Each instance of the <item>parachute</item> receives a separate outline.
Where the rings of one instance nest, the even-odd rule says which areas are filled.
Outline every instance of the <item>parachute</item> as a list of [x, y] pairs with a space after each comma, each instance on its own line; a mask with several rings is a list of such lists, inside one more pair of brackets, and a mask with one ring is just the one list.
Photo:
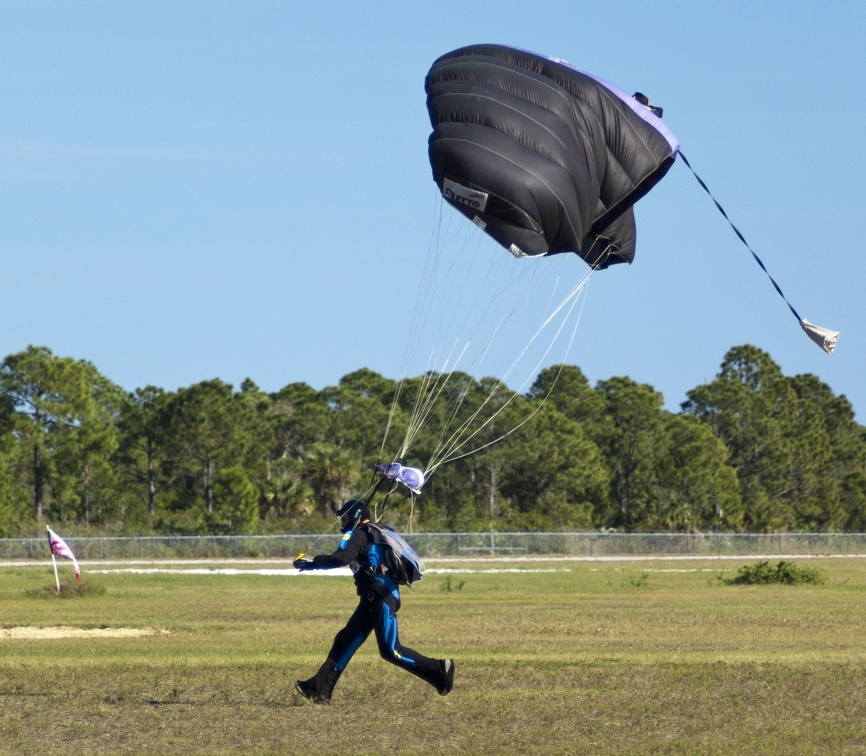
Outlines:
[[436, 59], [426, 78], [427, 106], [433, 130], [429, 138], [429, 157], [434, 179], [446, 201], [516, 256], [535, 256], [574, 251], [594, 269], [633, 260], [635, 252], [635, 224], [632, 206], [660, 180], [674, 162], [680, 145], [657, 115], [662, 112], [639, 93], [634, 96], [564, 61], [505, 46], [489, 44], [461, 48]]
[[639, 91], [631, 96], [606, 81], [578, 69], [566, 61], [500, 45], [487, 44], [464, 47], [439, 57], [426, 77], [427, 106], [433, 131], [429, 138], [429, 155], [433, 176], [445, 200], [516, 256], [535, 256], [574, 251], [594, 269], [634, 260], [636, 235], [633, 205], [663, 177], [679, 154], [768, 277], [807, 335], [829, 355], [833, 352], [840, 332], [816, 326], [798, 314], [754, 251], [680, 151], [679, 143], [660, 119], [663, 111]]
[[[408, 369], [394, 398], [369, 496], [384, 490], [384, 505], [401, 484], [414, 502], [438, 467], [478, 452], [521, 428], [539, 408], [516, 422], [503, 412], [546, 360], [557, 340], [564, 336], [566, 357], [576, 332], [589, 279], [596, 270], [634, 261], [636, 241], [634, 205], [664, 177], [678, 157], [694, 173], [676, 138], [661, 120], [662, 110], [640, 92], [631, 94], [565, 61], [506, 46], [487, 44], [459, 48], [436, 59], [424, 79], [431, 130], [428, 142], [429, 165], [443, 200], [515, 256], [535, 260], [539, 265], [509, 260], [528, 274], [519, 281], [505, 261], [488, 262], [456, 242], [458, 231], [440, 246], [437, 232], [421, 279], [407, 346], [407, 363], [421, 343], [431, 348], [427, 364], [408, 390], [404, 383]], [[472, 376], [490, 356], [492, 341], [518, 344], [512, 365], [493, 370], [476, 393]], [[559, 253], [575, 253], [590, 266], [583, 278], [571, 286], [573, 269], [556, 275], [544, 309], [530, 309], [557, 264], [571, 262]], [[788, 305], [808, 335], [830, 354], [839, 333], [810, 324]], [[399, 407], [408, 413], [405, 435], [395, 455], [384, 451]], [[421, 431], [430, 434], [423, 467], [403, 466]], [[514, 393], [503, 389], [520, 362], [531, 367]], [[525, 322], [538, 325], [512, 340], [510, 334]], [[730, 225], [766, 273], [766, 268], [735, 226]], [[443, 338], [449, 326], [459, 330], [454, 338]], [[461, 310], [465, 300], [475, 305], [468, 313]], [[477, 277], [473, 265], [488, 269]], [[429, 340], [421, 331], [429, 327], [433, 332]], [[726, 219], [727, 214], [709, 194]]]
[[[633, 205], [659, 182], [676, 159], [679, 144], [660, 119], [661, 111], [639, 92], [632, 96], [564, 61], [492, 43], [462, 48], [437, 58], [424, 79], [432, 132], [428, 141], [429, 164], [444, 201], [517, 257], [540, 258], [571, 251], [591, 266], [580, 281], [551, 261], [516, 272], [504, 261], [485, 263], [449, 236], [447, 251], [437, 249], [419, 287], [408, 352], [420, 344], [432, 350], [414, 390], [405, 438], [394, 456], [385, 453], [390, 421], [375, 470], [389, 497], [401, 484], [414, 499], [439, 466], [474, 453], [516, 431], [531, 415], [505, 422], [507, 406], [543, 364], [557, 340], [564, 338], [566, 354], [572, 341], [591, 272], [634, 258], [636, 233]], [[492, 342], [510, 343], [516, 344], [513, 362], [495, 369], [481, 391], [473, 392], [470, 374], [485, 369]], [[422, 468], [403, 466], [419, 433], [436, 430]], [[517, 392], [504, 391], [505, 381], [517, 378]], [[513, 374], [519, 363], [529, 367], [523, 377]], [[457, 254], [459, 264], [451, 266], [444, 258]], [[453, 339], [444, 335], [450, 326], [458, 330]], [[429, 339], [420, 332], [428, 327], [434, 331]]]

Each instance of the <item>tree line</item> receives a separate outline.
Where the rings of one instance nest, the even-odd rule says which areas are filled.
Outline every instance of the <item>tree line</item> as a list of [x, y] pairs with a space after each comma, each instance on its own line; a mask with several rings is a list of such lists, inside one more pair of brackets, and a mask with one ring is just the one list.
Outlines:
[[[713, 381], [690, 390], [678, 414], [664, 410], [662, 394], [625, 376], [590, 383], [577, 366], [559, 365], [542, 370], [526, 394], [513, 393], [493, 379], [459, 375], [437, 399], [404, 464], [422, 467], [449, 423], [476, 423], [475, 452], [438, 468], [417, 499], [393, 508], [390, 519], [405, 528], [428, 531], [517, 530], [544, 531], [594, 530], [704, 532], [866, 531], [866, 428], [856, 423], [852, 405], [811, 374], [786, 377], [766, 352], [748, 345], [730, 349]], [[398, 383], [365, 368], [345, 375], [337, 385], [320, 390], [295, 382], [273, 393], [262, 392], [249, 378], [238, 389], [216, 378], [171, 392], [150, 385], [128, 393], [107, 379], [88, 361], [56, 356], [46, 347], [31, 346], [0, 363], [0, 537], [25, 535], [47, 521], [77, 533], [170, 534], [317, 532], [333, 524], [328, 505], [368, 489], [373, 466], [383, 454], [383, 434], [402, 439], [412, 414], [414, 391], [429, 382], [429, 374]]]

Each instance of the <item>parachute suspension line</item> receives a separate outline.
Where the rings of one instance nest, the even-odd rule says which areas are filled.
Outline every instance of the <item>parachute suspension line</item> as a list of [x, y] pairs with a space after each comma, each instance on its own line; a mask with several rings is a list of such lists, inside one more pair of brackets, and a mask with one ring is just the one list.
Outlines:
[[699, 184], [713, 201], [718, 210], [732, 228], [735, 234], [752, 255], [754, 259], [767, 276], [778, 294], [779, 294], [808, 336], [829, 355], [834, 351], [839, 335], [839, 331], [834, 331], [817, 326], [802, 318], [786, 298], [780, 287], [770, 274], [765, 265], [746, 240], [743, 235], [730, 219], [726, 212], [705, 183], [695, 171], [681, 149], [679, 155]]
[[515, 432], [539, 412], [547, 397], [525, 418], [518, 424], [487, 442], [468, 451], [460, 452], [464, 447], [496, 418], [515, 398], [525, 385], [529, 378], [488, 418], [470, 434], [463, 436], [464, 432], [473, 424], [483, 409], [495, 396], [531, 346], [553, 319], [567, 307], [566, 313], [546, 349], [539, 359], [532, 373], [536, 372], [558, 339], [578, 302], [582, 304], [570, 336], [566, 351], [566, 357], [572, 346], [582, 314], [585, 297], [579, 296], [586, 293], [592, 273], [591, 269], [576, 286], [559, 304], [542, 323], [502, 379], [497, 382], [483, 402], [451, 435], [445, 443], [438, 446], [426, 468], [425, 473], [428, 477], [442, 464], [464, 458], [493, 445]]
[[[525, 424], [531, 420], [541, 410], [552, 393], [561, 375], [564, 368], [564, 360], [559, 365], [553, 381], [549, 389], [540, 402], [526, 418], [519, 423], [515, 427], [489, 442], [468, 452], [443, 459], [439, 464], [467, 457], [502, 440], [518, 430]], [[575, 336], [585, 302], [584, 297], [580, 311], [569, 341], [569, 346], [566, 352], [566, 357], [569, 352]], [[586, 282], [588, 285], [588, 278]]]
[[[455, 447], [466, 428], [470, 426], [504, 383], [520, 359], [519, 356], [503, 377], [492, 389], [484, 401], [457, 429], [452, 432], [450, 437], [446, 438], [461, 407], [468, 396], [468, 392], [462, 389], [459, 385], [450, 390], [458, 395], [458, 400], [452, 404], [448, 416], [444, 421], [440, 435], [427, 466], [425, 474], [429, 475], [440, 463], [436, 462], [437, 458], [449, 455], [447, 450]], [[429, 401], [431, 408], [446, 389], [460, 359], [460, 357], [450, 368], [446, 365], [445, 369], [445, 378], [440, 389], [435, 395], [429, 393]], [[519, 304], [515, 304], [509, 314], [501, 318], [482, 353], [482, 358]], [[472, 434], [464, 440], [467, 442], [476, 434]], [[471, 342], [467, 343], [461, 358]], [[529, 296], [525, 291], [521, 299]], [[479, 428], [476, 433], [483, 429]]]
[[[395, 483], [394, 485], [375, 506], [374, 522], [379, 522], [382, 518], [389, 507], [389, 499], [392, 493], [396, 490], [397, 484]], [[411, 497], [413, 501], [413, 510], [414, 508], [414, 501], [415, 495], [411, 492], [404, 495], [393, 504], [397, 506], [407, 499]], [[381, 510], [379, 505], [381, 501]]]
[[412, 524], [414, 519], [415, 503], [418, 496], [413, 494], [411, 497], [411, 503], [407, 523], [408, 528], [408, 532], [413, 532]]
[[[513, 290], [518, 284], [507, 279], [498, 260], [482, 243], [484, 238], [475, 228], [458, 224], [455, 234], [442, 233], [444, 228], [451, 225], [458, 216], [442, 212], [447, 206], [440, 195], [438, 199], [439, 217], [427, 255], [427, 260], [409, 331], [415, 337], [408, 343], [406, 362], [391, 409], [380, 452], [383, 458], [388, 435], [397, 413], [401, 396], [407, 388], [407, 368], [413, 348], [419, 343], [422, 328], [432, 327], [437, 332], [430, 336], [430, 343], [442, 344], [441, 332], [453, 330], [463, 331], [466, 324], [460, 317], [458, 303], [476, 300], [470, 319], [472, 333], [458, 336], [444, 361], [441, 354], [430, 353], [426, 368], [413, 390], [414, 400], [406, 433], [395, 460], [404, 459], [421, 430], [428, 425], [429, 418], [442, 404], [442, 395], [453, 394], [461, 399], [459, 403], [446, 402], [449, 410], [439, 442], [440, 447], [467, 393], [454, 383], [457, 367], [463, 361], [475, 340], [486, 346], [472, 361], [481, 361], [498, 333], [529, 294], [522, 286], [517, 301], [513, 302]], [[443, 235], [448, 236], [447, 250], [459, 250], [459, 260], [469, 260], [469, 267], [481, 265], [486, 267], [488, 281], [493, 274], [504, 279], [479, 289], [472, 285], [473, 277], [463, 273], [465, 266], [457, 267], [443, 262], [440, 251]], [[487, 321], [495, 302], [501, 299], [510, 302], [510, 312], [500, 318], [493, 335], [479, 335], [480, 331]], [[467, 240], [466, 231], [470, 229], [473, 233]], [[459, 236], [464, 237], [462, 241], [455, 240]]]
[[[434, 460], [441, 449], [446, 447], [451, 443], [451, 439], [445, 439], [464, 402], [469, 395], [465, 388], [465, 380], [461, 381], [464, 385], [453, 386], [453, 378], [458, 365], [468, 349], [471, 341], [467, 341], [463, 349], [453, 364], [449, 365], [450, 355], [443, 368], [443, 372], [437, 375], [438, 388], [434, 391], [427, 391], [424, 395], [424, 413], [418, 417], [418, 430], [422, 427], [443, 394], [448, 390], [457, 396], [457, 400], [450, 405], [450, 410], [442, 425], [442, 429], [430, 460]], [[473, 421], [503, 383], [504, 379], [497, 384], [481, 406], [455, 431], [452, 437], [459, 435], [464, 428]], [[490, 338], [486, 348], [482, 353], [482, 358], [503, 326], [503, 319], [499, 324]], [[431, 472], [428, 461], [427, 475]], [[512, 367], [506, 375], [510, 374]]]
[[[596, 270], [601, 269], [610, 256], [614, 245], [609, 242], [600, 253], [594, 258], [595, 262], [591, 263], [590, 266], [592, 270]], [[597, 245], [599, 245], [599, 238], [595, 236], [588, 250], [583, 253], [585, 257], [590, 258]]]
[[[439, 222], [434, 221], [426, 255], [426, 260], [419, 287], [419, 296], [415, 297], [413, 310], [410, 320], [409, 334], [413, 334], [420, 331], [420, 323], [424, 321], [430, 307], [430, 293], [433, 289], [433, 283], [436, 278], [437, 260], [433, 250], [438, 249], [440, 242], [442, 210], [440, 199], [439, 216]], [[400, 378], [392, 401], [388, 418], [382, 439], [379, 456], [380, 460], [384, 457], [384, 451], [400, 402], [407, 378], [408, 366], [412, 360], [415, 344], [411, 339], [408, 341]], [[397, 456], [403, 456], [401, 451]]]
[[[451, 376], [451, 372], [439, 373], [428, 370], [421, 378], [415, 398], [413, 409], [410, 415], [406, 434], [397, 455], [397, 459], [404, 459], [415, 439], [424, 426], [426, 421], [436, 405], [438, 400], [445, 389]], [[449, 369], [446, 362], [445, 370]], [[460, 356], [465, 352], [466, 346], [463, 351]]]
[[[405, 459], [411, 446], [427, 422], [443, 394], [449, 386], [449, 382], [457, 365], [470, 345], [466, 344], [452, 364], [452, 354], [447, 358], [441, 372], [428, 370], [419, 379], [419, 383], [408, 422], [407, 430], [396, 457], [399, 460]], [[447, 428], [457, 411], [459, 405], [451, 410], [451, 416], [445, 426]], [[395, 413], [399, 395], [392, 404], [391, 417]], [[397, 391], [402, 391], [403, 381]], [[384, 451], [384, 439], [382, 449]]]
[[384, 454], [384, 449], [392, 427], [404, 384], [402, 378], [398, 383], [391, 405], [383, 434], [379, 452], [379, 460], [381, 460]]
[[[444, 286], [436, 282], [442, 277], [451, 280], [457, 275], [441, 264], [439, 250], [447, 243], [442, 241], [443, 229], [452, 226], [458, 230], [443, 235], [448, 236], [447, 246], [462, 246], [455, 241], [456, 236], [465, 235], [465, 230], [461, 224], [455, 222], [456, 216], [444, 210], [447, 206], [439, 193], [437, 208], [423, 272], [419, 280], [418, 296], [416, 297], [408, 331], [410, 335], [419, 336], [426, 327], [435, 327], [437, 331], [444, 330], [449, 314], [454, 317], [455, 308], [445, 297], [437, 296], [437, 292], [450, 291], [451, 286]], [[438, 363], [439, 355], [431, 355], [428, 359], [428, 368], [421, 379], [421, 385], [415, 396], [409, 428], [397, 456], [403, 458], [432, 410], [437, 396], [444, 390], [443, 377], [436, 375], [431, 366]], [[412, 362], [420, 339], [411, 337], [407, 343], [401, 375], [391, 406], [380, 449], [380, 459], [384, 457], [384, 451], [407, 384], [409, 366]], [[471, 282], [467, 276], [461, 276], [459, 280], [460, 286], [457, 294], [451, 294], [455, 302], [464, 298]], [[475, 255], [481, 254], [483, 236], [477, 235], [475, 242]], [[434, 343], [441, 343], [434, 332], [429, 339]], [[460, 360], [468, 347], [468, 342], [454, 364]], [[431, 386], [440, 388], [431, 391]]]
[[[571, 300], [567, 316], [563, 321], [535, 368], [533, 372], [537, 372], [540, 365], [558, 338], [576, 304], [578, 294], [588, 285], [590, 273], [578, 285], [540, 327], [530, 342], [508, 371], [505, 377], [496, 384], [482, 405], [452, 434], [447, 447], [440, 455], [439, 459], [428, 465], [427, 474], [431, 474], [439, 465], [467, 457], [500, 441], [516, 431], [534, 417], [541, 409], [547, 397], [525, 418], [512, 428], [484, 444], [462, 453], [457, 453], [500, 414], [516, 396], [516, 392], [477, 429], [464, 438], [461, 433], [472, 424], [483, 408], [493, 397], [519, 362], [531, 344], [567, 302]], [[565, 355], [569, 352], [574, 339], [582, 312], [583, 303], [579, 315], [572, 332]], [[518, 391], [525, 386], [525, 381]]]
[[[435, 256], [432, 251], [439, 245], [437, 241], [441, 226], [441, 207], [440, 210], [440, 222], [432, 224], [433, 231], [429, 242], [426, 258], [427, 262], [422, 277], [421, 285], [419, 288], [420, 296], [415, 298], [413, 311], [410, 321], [409, 333], [415, 333], [420, 327], [418, 323], [424, 319], [423, 315], [426, 310], [425, 301], [429, 299], [429, 293], [427, 297], [423, 295], [432, 289], [431, 283], [435, 278]], [[399, 407], [401, 398], [406, 384], [408, 365], [411, 361], [414, 344], [410, 338], [408, 342], [401, 374], [391, 405], [380, 447], [379, 460], [383, 458], [386, 444]], [[396, 457], [403, 458], [406, 445], [405, 439]]]
[[[432, 413], [439, 404], [443, 395], [449, 392], [457, 396], [457, 402], [451, 403], [447, 417], [443, 418], [442, 428], [431, 458], [435, 459], [437, 452], [446, 445], [446, 436], [468, 394], [461, 382], [462, 378], [455, 387], [453, 380], [457, 366], [469, 347], [468, 342], [453, 362], [450, 354], [440, 371], [428, 371], [424, 376], [418, 390], [406, 435], [400, 449], [399, 457], [404, 458], [418, 434], [426, 425]], [[431, 472], [428, 464], [424, 477], [429, 478]], [[468, 424], [479, 413], [480, 409], [464, 425]]]

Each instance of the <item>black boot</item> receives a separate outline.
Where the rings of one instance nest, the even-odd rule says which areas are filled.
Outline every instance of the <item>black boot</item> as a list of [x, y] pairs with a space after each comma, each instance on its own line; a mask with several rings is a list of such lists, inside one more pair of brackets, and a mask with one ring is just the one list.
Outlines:
[[402, 667], [436, 688], [440, 695], [447, 695], [453, 687], [454, 663], [452, 659], [439, 660], [424, 658], [413, 667]]
[[441, 660], [441, 680], [437, 687], [438, 692], [441, 696], [445, 696], [452, 691], [455, 666], [453, 659]]
[[341, 670], [337, 670], [336, 663], [333, 659], [328, 658], [313, 677], [305, 681], [296, 681], [295, 688], [303, 697], [317, 704], [326, 704], [330, 702], [333, 690], [341, 674]]
[[304, 699], [312, 700], [316, 698], [316, 691], [311, 679], [304, 681], [298, 679], [295, 683], [295, 689]]

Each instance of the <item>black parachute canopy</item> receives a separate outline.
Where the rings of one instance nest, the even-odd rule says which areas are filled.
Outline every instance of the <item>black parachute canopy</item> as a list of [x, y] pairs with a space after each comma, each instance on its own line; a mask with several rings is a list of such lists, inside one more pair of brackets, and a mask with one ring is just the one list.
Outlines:
[[662, 178], [676, 158], [679, 144], [656, 114], [662, 111], [563, 61], [504, 46], [488, 44], [461, 48], [436, 59], [426, 78], [427, 106], [433, 130], [429, 139], [429, 156], [434, 178], [446, 200], [517, 256], [575, 252], [590, 265], [601, 269], [617, 262], [633, 261], [636, 231], [632, 206]]

